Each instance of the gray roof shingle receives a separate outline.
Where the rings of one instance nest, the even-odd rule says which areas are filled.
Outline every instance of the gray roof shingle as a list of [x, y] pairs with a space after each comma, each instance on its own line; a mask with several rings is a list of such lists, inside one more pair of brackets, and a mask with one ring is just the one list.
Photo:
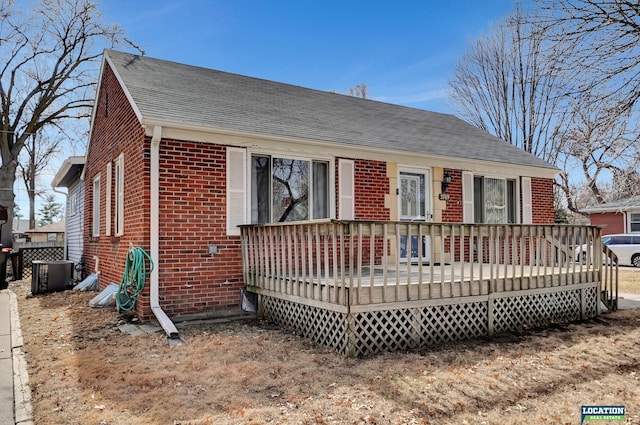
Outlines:
[[602, 204], [584, 208], [579, 211], [589, 213], [605, 212], [626, 211], [630, 209], [636, 209], [640, 208], [640, 195], [639, 195]]
[[453, 158], [488, 161], [556, 170], [554, 166], [463, 121], [455, 116], [322, 91], [152, 58], [107, 49], [105, 53], [113, 64], [141, 114], [143, 120], [158, 120], [182, 125], [226, 129], [236, 131], [335, 143], [358, 147]]

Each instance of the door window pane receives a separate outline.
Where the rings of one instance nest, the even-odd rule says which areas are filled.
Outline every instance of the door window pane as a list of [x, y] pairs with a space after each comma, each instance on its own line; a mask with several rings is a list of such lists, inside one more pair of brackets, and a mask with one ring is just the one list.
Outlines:
[[401, 201], [402, 215], [412, 217], [416, 217], [418, 214], [418, 181], [414, 178], [410, 178], [405, 176], [401, 180]]
[[425, 205], [425, 175], [420, 173], [400, 173], [400, 210], [401, 219], [410, 219], [419, 218], [424, 219], [426, 214]]

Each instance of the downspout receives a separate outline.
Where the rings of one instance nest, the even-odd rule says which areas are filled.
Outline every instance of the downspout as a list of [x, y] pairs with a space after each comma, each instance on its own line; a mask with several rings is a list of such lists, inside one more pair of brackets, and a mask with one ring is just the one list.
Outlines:
[[[66, 260], [68, 259], [67, 254], [68, 256], [67, 245], [68, 222], [68, 217], [65, 217], [65, 231], [63, 237], [63, 259]], [[65, 196], [65, 213], [68, 205], [68, 193], [66, 192], [61, 191], [52, 186], [52, 190], [57, 193], [61, 194]]]
[[159, 301], [159, 230], [159, 149], [162, 136], [162, 126], [154, 126], [151, 142], [150, 163], [150, 255], [155, 264], [150, 276], [150, 303], [152, 311], [165, 332], [170, 339], [180, 339], [177, 328], [160, 306]]

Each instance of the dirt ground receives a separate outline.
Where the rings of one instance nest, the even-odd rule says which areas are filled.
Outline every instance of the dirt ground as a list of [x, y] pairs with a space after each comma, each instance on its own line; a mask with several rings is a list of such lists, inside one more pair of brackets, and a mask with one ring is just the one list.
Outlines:
[[[71, 291], [30, 297], [30, 281], [13, 282], [11, 288], [18, 298], [36, 424], [254, 424], [579, 424], [581, 405], [625, 405], [628, 424], [640, 424], [640, 310], [622, 310], [584, 322], [445, 345], [417, 352], [385, 354], [363, 359], [350, 359], [257, 320], [180, 326], [186, 346], [168, 347], [162, 331], [133, 337], [117, 329], [126, 320], [113, 310], [87, 307], [87, 302], [96, 294]], [[623, 291], [640, 293], [640, 272], [621, 270]]]

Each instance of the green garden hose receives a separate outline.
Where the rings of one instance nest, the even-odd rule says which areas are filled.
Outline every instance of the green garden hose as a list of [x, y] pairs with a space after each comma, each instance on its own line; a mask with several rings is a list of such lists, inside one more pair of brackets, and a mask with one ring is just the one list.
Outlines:
[[120, 310], [130, 311], [134, 309], [137, 298], [144, 288], [147, 274], [152, 272], [154, 266], [153, 261], [147, 252], [143, 249], [139, 247], [131, 247], [128, 251], [126, 256], [125, 269], [124, 274], [116, 295], [116, 299], [117, 305]]

